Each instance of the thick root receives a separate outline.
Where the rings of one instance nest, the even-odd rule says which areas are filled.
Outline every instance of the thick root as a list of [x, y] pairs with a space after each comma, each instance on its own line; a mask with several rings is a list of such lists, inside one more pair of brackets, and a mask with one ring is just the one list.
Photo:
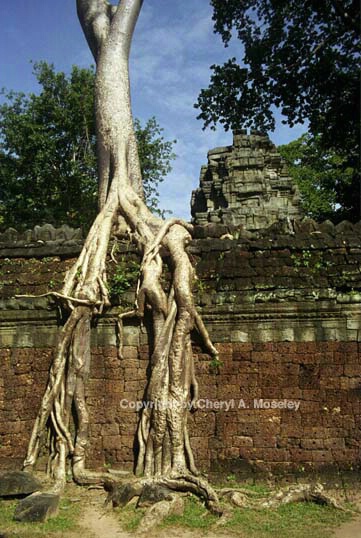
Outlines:
[[109, 480], [104, 484], [104, 489], [108, 492], [107, 503], [111, 502], [114, 507], [123, 507], [131, 501], [135, 497], [139, 497], [137, 506], [148, 506], [163, 501], [169, 501], [174, 493], [191, 493], [200, 498], [205, 504], [210, 512], [218, 516], [222, 516], [222, 511], [217, 494], [207, 481], [189, 474], [175, 477], [164, 477], [148, 479], [147, 478], [135, 480], [121, 484], [115, 481]]
[[171, 494], [169, 500], [160, 501], [153, 505], [148, 508], [137, 529], [137, 533], [141, 534], [145, 534], [158, 525], [159, 525], [162, 520], [171, 515], [176, 515], [180, 516], [183, 515], [184, 509], [184, 502], [183, 498], [175, 494]]
[[[187, 427], [187, 415], [190, 405], [198, 397], [198, 385], [195, 375], [190, 337], [190, 333], [196, 323], [211, 353], [216, 353], [204, 326], [196, 312], [191, 291], [193, 269], [184, 248], [190, 237], [187, 227], [175, 220], [164, 224], [152, 245], [144, 254], [135, 310], [120, 315], [118, 322], [120, 357], [122, 352], [122, 319], [129, 315], [142, 315], [146, 303], [153, 311], [155, 346], [151, 361], [151, 375], [147, 390], [147, 399], [155, 405], [144, 411], [138, 429], [138, 437], [140, 448], [136, 474], [144, 474], [148, 477], [178, 476], [178, 482], [171, 481], [175, 490], [190, 491], [201, 496], [212, 511], [218, 512], [216, 494], [199, 478], [191, 448]], [[30, 469], [36, 462], [46, 422], [51, 421], [49, 472], [56, 480], [58, 491], [64, 486], [66, 473], [66, 457], [72, 455], [73, 480], [82, 485], [103, 484], [107, 481], [108, 475], [90, 472], [85, 469], [85, 455], [88, 442], [89, 420], [85, 396], [85, 386], [90, 367], [90, 328], [92, 316], [100, 310], [99, 304], [106, 304], [105, 276], [94, 278], [94, 261], [87, 259], [96, 247], [91, 242], [87, 241], [82, 259], [86, 267], [93, 267], [88, 279], [83, 275], [69, 295], [59, 294], [68, 300], [81, 296], [81, 303], [72, 305], [72, 311], [60, 335], [55, 360], [52, 366], [50, 378], [34, 428], [24, 466]], [[173, 281], [167, 298], [160, 284], [163, 263], [159, 254], [154, 251], [162, 240], [171, 258]], [[75, 442], [68, 429], [73, 406], [77, 415], [77, 432]], [[106, 260], [98, 258], [97, 274], [101, 273]], [[94, 300], [95, 284], [97, 287], [98, 300]], [[68, 279], [63, 289], [69, 289]], [[89, 234], [96, 243], [96, 235]], [[96, 227], [101, 228], [99, 219]], [[191, 481], [192, 475], [198, 482]]]
[[309, 484], [303, 485], [292, 486], [282, 491], [276, 493], [272, 498], [261, 503], [261, 508], [269, 508], [273, 509], [286, 504], [298, 502], [312, 502], [317, 504], [329, 506], [336, 509], [344, 511], [345, 509], [332, 497], [326, 494], [322, 485], [318, 484], [313, 485]]
[[[106, 264], [110, 239], [120, 221], [131, 233], [143, 258], [133, 314], [142, 317], [146, 308], [152, 311], [154, 348], [150, 361], [151, 372], [146, 395], [151, 406], [142, 413], [137, 433], [140, 447], [136, 472], [172, 490], [190, 492], [202, 498], [213, 512], [220, 513], [217, 495], [207, 482], [198, 477], [187, 429], [187, 415], [198, 394], [191, 345], [191, 332], [196, 325], [211, 355], [218, 355], [195, 308], [192, 291], [194, 270], [186, 251], [194, 227], [178, 219], [162, 220], [153, 216], [144, 203], [140, 185], [140, 167], [136, 153], [133, 123], [130, 106], [128, 61], [130, 41], [142, 2], [137, 0], [122, 0], [109, 16], [107, 2], [78, 1], [79, 18], [97, 64], [95, 92], [97, 131], [99, 148], [100, 210], [87, 236], [81, 254], [66, 276], [61, 292], [51, 292], [68, 311], [68, 319], [60, 332], [49, 380], [31, 436], [24, 468], [31, 469], [35, 465], [47, 427], [50, 431], [48, 438], [50, 453], [48, 469], [59, 489], [65, 484], [67, 459], [70, 455], [74, 480], [81, 484], [107, 483], [107, 476], [86, 471], [85, 461], [89, 432], [89, 418], [86, 404], [85, 389], [90, 366], [90, 336], [92, 319], [110, 305], [106, 274]], [[169, 266], [171, 277], [169, 293], [164, 288], [162, 280], [164, 263]], [[76, 414], [76, 433], [72, 436], [70, 425], [73, 409]], [[122, 351], [122, 314], [118, 324], [121, 357]]]
[[317, 504], [329, 506], [338, 510], [347, 511], [335, 498], [327, 494], [321, 484], [300, 484], [290, 486], [284, 489], [267, 494], [260, 498], [258, 494], [243, 488], [223, 488], [217, 491], [220, 497], [226, 499], [235, 506], [243, 508], [264, 509], [276, 509], [282, 505], [301, 502], [312, 502]]

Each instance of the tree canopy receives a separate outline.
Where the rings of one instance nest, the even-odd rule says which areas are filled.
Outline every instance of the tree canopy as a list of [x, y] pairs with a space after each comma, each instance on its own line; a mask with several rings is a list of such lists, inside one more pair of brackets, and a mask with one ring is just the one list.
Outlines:
[[[0, 226], [22, 228], [29, 227], [46, 222], [58, 225], [64, 223], [74, 226], [89, 226], [97, 213], [97, 189], [96, 130], [94, 112], [94, 70], [74, 66], [69, 76], [62, 72], [56, 72], [53, 65], [41, 62], [34, 64], [34, 72], [41, 89], [39, 94], [28, 94], [2, 90], [6, 99], [0, 108]], [[171, 169], [170, 163], [174, 156], [172, 149], [174, 142], [164, 140], [161, 129], [155, 118], [150, 118], [143, 127], [139, 120], [135, 120], [135, 130], [139, 147], [146, 199], [149, 207], [158, 212], [158, 185]]]
[[327, 219], [338, 220], [347, 219], [352, 208], [352, 200], [347, 200], [347, 194], [350, 190], [353, 178], [353, 169], [347, 166], [343, 157], [332, 151], [324, 149], [320, 143], [319, 138], [306, 134], [286, 145], [279, 146], [278, 150], [288, 164], [289, 173], [298, 185], [300, 190], [303, 209], [306, 215], [320, 221]]
[[275, 108], [280, 110], [291, 127], [297, 123], [308, 122], [310, 133], [317, 138], [319, 145], [340, 155], [346, 167], [354, 169], [354, 177], [346, 198], [353, 199], [353, 207], [350, 213], [355, 217], [359, 214], [359, 177], [358, 173], [360, 142], [360, 92], [359, 75], [361, 64], [361, 52], [359, 18], [359, 3], [354, 0], [311, 0], [304, 2], [292, 0], [213, 0], [215, 31], [219, 33], [227, 47], [234, 33], [245, 47], [241, 65], [233, 57], [223, 65], [213, 65], [210, 86], [201, 91], [196, 106], [200, 111], [198, 118], [204, 120], [204, 126], [214, 127], [218, 121], [226, 130], [250, 126], [264, 131], [275, 129]]

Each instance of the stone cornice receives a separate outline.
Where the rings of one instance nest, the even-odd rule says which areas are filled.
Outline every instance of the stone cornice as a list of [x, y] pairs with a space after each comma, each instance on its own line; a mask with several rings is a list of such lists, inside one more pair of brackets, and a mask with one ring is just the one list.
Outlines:
[[[232, 342], [294, 341], [313, 341], [318, 340], [361, 341], [361, 304], [336, 305], [325, 301], [321, 303], [305, 303], [296, 305], [292, 303], [284, 303], [280, 305], [256, 305], [252, 308], [247, 307], [202, 309], [202, 316], [214, 342], [228, 341]], [[61, 324], [57, 309], [48, 310], [9, 310], [2, 312], [0, 323], [0, 347], [52, 347], [55, 343], [58, 328]], [[100, 318], [93, 331], [93, 340], [96, 345], [116, 345], [116, 321], [119, 308], [113, 308]], [[146, 343], [147, 339], [146, 328], [141, 328], [137, 319], [128, 319], [125, 325], [124, 334], [126, 345], [137, 345], [141, 342]], [[196, 333], [194, 338], [198, 340]]]

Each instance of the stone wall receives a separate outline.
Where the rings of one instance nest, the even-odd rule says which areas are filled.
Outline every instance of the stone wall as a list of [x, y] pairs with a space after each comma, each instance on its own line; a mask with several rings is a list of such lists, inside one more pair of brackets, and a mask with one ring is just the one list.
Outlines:
[[[361, 251], [360, 226], [343, 223], [334, 228], [329, 222], [318, 226], [311, 221], [302, 221], [287, 236], [280, 228], [254, 237], [224, 226], [196, 227], [194, 240], [189, 248], [199, 278], [195, 285], [195, 294], [205, 322], [220, 352], [221, 365], [214, 364], [202, 348], [198, 335], [194, 334], [197, 374], [200, 387], [200, 408], [190, 416], [191, 443], [201, 469], [225, 469], [233, 471], [241, 468], [293, 472], [330, 465], [341, 469], [360, 464], [361, 384]], [[37, 243], [1, 243], [0, 237], [0, 267], [2, 286], [0, 333], [0, 468], [19, 467], [24, 456], [29, 435], [46, 382], [60, 320], [58, 311], [50, 299], [13, 298], [14, 294], [40, 294], [50, 289], [59, 289], [65, 271], [81, 246], [80, 240], [69, 246], [65, 238]], [[147, 330], [131, 320], [125, 325], [124, 359], [117, 358], [115, 317], [119, 307], [115, 306], [93, 329], [93, 361], [87, 392], [87, 399], [91, 417], [91, 444], [88, 457], [91, 467], [96, 468], [109, 464], [131, 468], [134, 461], [134, 437], [138, 414], [126, 402], [142, 401], [149, 356]], [[120, 301], [131, 301], [132, 292], [128, 292]], [[33, 258], [35, 248], [42, 248], [40, 256]], [[267, 408], [271, 401], [277, 402], [277, 409]], [[293, 402], [300, 408], [281, 408]]]

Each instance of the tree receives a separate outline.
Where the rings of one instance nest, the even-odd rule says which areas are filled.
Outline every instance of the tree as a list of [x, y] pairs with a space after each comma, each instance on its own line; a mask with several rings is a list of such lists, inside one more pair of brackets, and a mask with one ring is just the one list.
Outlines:
[[[128, 500], [146, 485], [164, 484], [175, 490], [190, 491], [205, 499], [211, 510], [220, 514], [218, 497], [207, 481], [197, 475], [187, 430], [187, 408], [192, 398], [197, 399], [197, 384], [195, 376], [190, 334], [194, 326], [198, 328], [210, 353], [217, 358], [217, 353], [195, 308], [192, 292], [194, 269], [184, 247], [191, 239], [192, 226], [178, 219], [163, 220], [151, 213], [145, 204], [140, 165], [130, 104], [128, 60], [132, 35], [142, 4], [142, 0], [122, 0], [116, 7], [103, 0], [77, 0], [78, 15], [87, 40], [96, 62], [95, 101], [99, 182], [99, 212], [91, 227], [79, 257], [67, 274], [61, 293], [52, 292], [62, 303], [67, 312], [67, 319], [60, 331], [48, 382], [33, 428], [24, 465], [24, 470], [32, 470], [38, 458], [42, 438], [48, 426], [50, 430], [50, 444], [49, 469], [55, 480], [54, 490], [58, 492], [64, 488], [66, 477], [66, 459], [70, 457], [74, 480], [81, 485], [96, 482], [109, 484], [109, 477], [87, 471], [85, 464], [89, 420], [85, 396], [85, 384], [90, 362], [90, 331], [92, 320], [103, 312], [110, 304], [106, 280], [106, 260], [111, 235], [121, 235], [126, 230], [132, 234], [142, 256], [139, 286], [134, 310], [119, 315], [120, 332], [123, 318], [128, 315], [142, 317], [146, 306], [151, 309], [154, 345], [150, 362], [151, 369], [146, 398], [152, 405], [143, 410], [137, 433], [139, 448], [136, 470], [139, 478], [128, 483]], [[163, 289], [161, 280], [164, 262], [168, 263], [171, 276], [169, 286]], [[73, 406], [76, 414], [76, 436], [70, 434], [70, 422]]]
[[[128, 60], [132, 35], [142, 4], [142, 0], [121, 0], [116, 7], [103, 0], [77, 0], [79, 18], [96, 63], [95, 100], [99, 181], [99, 212], [90, 229], [79, 257], [67, 273], [62, 291], [48, 293], [60, 301], [66, 311], [65, 322], [60, 329], [48, 381], [32, 431], [23, 470], [31, 471], [35, 466], [46, 432], [50, 450], [48, 470], [55, 480], [51, 491], [58, 494], [65, 488], [67, 459], [70, 459], [73, 478], [79, 484], [102, 483], [119, 505], [124, 504], [143, 491], [164, 486], [174, 491], [190, 492], [204, 499], [210, 510], [218, 515], [222, 513], [217, 494], [206, 480], [198, 475], [189, 440], [187, 425], [188, 407], [198, 400], [198, 386], [195, 375], [190, 333], [194, 327], [198, 329], [209, 352], [218, 360], [218, 355], [196, 310], [191, 292], [194, 270], [185, 248], [191, 237], [193, 226], [175, 218], [164, 221], [150, 212], [144, 201], [141, 171], [130, 104]], [[110, 304], [106, 280], [106, 261], [111, 234], [120, 236], [126, 232], [132, 235], [142, 257], [138, 290], [134, 310], [119, 315], [119, 329], [121, 338], [122, 319], [127, 316], [143, 317], [146, 305], [151, 310], [154, 345], [152, 351], [146, 395], [149, 405], [143, 409], [137, 432], [139, 447], [136, 469], [137, 477], [120, 486], [106, 474], [89, 472], [85, 466], [89, 421], [85, 395], [85, 386], [90, 364], [90, 335], [92, 323]], [[40, 500], [54, 509], [54, 496], [38, 493], [26, 499], [26, 512], [33, 517]], [[302, 489], [301, 494], [297, 491], [296, 500], [321, 499], [321, 493]], [[162, 288], [163, 264], [168, 265], [170, 275], [169, 284]], [[70, 424], [73, 412], [76, 432], [72, 436]], [[165, 516], [165, 503], [171, 509], [173, 504], [164, 501], [160, 509]]]
[[[55, 72], [54, 66], [42, 61], [34, 65], [34, 73], [41, 89], [39, 95], [10, 92], [4, 93], [7, 101], [0, 106], [0, 205], [2, 216], [1, 227], [32, 228], [35, 224], [50, 223], [56, 225], [65, 224], [89, 228], [97, 212], [97, 185], [96, 130], [94, 114], [94, 93], [95, 75], [93, 69], [84, 69], [74, 66], [69, 76], [62, 72]], [[146, 201], [154, 211], [159, 211], [157, 186], [171, 169], [170, 162], [174, 157], [172, 150], [173, 142], [164, 140], [161, 129], [155, 118], [150, 118], [143, 128], [139, 120], [135, 120], [135, 131], [139, 148]]]
[[135, 118], [134, 125], [138, 148], [145, 199], [148, 207], [155, 213], [162, 216], [170, 211], [166, 210], [160, 210], [158, 203], [159, 194], [158, 191], [158, 185], [171, 170], [170, 161], [175, 158], [172, 148], [176, 141], [165, 141], [162, 135], [163, 130], [158, 124], [154, 116], [147, 121], [145, 128], [142, 128], [139, 120]]
[[212, 0], [214, 11], [215, 31], [220, 33], [226, 46], [231, 41], [233, 29], [245, 48], [242, 66], [233, 57], [223, 65], [213, 65], [210, 85], [200, 93], [196, 107], [200, 109], [199, 119], [203, 120], [205, 126], [214, 126], [218, 121], [228, 130], [243, 127], [254, 127], [261, 130], [273, 130], [275, 126], [275, 107], [279, 108], [291, 127], [296, 123], [308, 122], [310, 132], [325, 150], [330, 150], [341, 156], [346, 167], [354, 170], [349, 192], [344, 194], [352, 203], [350, 214], [353, 218], [360, 218], [360, 184], [359, 165], [360, 143], [360, 92], [359, 75], [361, 64], [361, 50], [359, 20], [360, 6], [355, 0], [333, 0], [300, 2], [296, 0]]
[[95, 126], [93, 106], [94, 73], [90, 70], [73, 67], [69, 80], [64, 73], [56, 73], [52, 65], [42, 62], [34, 65], [34, 73], [41, 88], [40, 95], [10, 92], [6, 94], [7, 100], [0, 108], [1, 130], [0, 146], [1, 164], [1, 186], [0, 197], [3, 207], [3, 226], [32, 226], [46, 222], [56, 224], [65, 223], [77, 225], [89, 222], [88, 215], [93, 217], [96, 206], [96, 189]]
[[306, 215], [318, 221], [328, 219], [340, 221], [348, 217], [353, 205], [345, 197], [345, 193], [350, 192], [353, 179], [353, 168], [348, 168], [344, 158], [334, 152], [325, 150], [320, 143], [319, 138], [305, 134], [298, 139], [277, 148], [287, 163], [289, 172], [300, 188], [302, 199], [302, 206]]

